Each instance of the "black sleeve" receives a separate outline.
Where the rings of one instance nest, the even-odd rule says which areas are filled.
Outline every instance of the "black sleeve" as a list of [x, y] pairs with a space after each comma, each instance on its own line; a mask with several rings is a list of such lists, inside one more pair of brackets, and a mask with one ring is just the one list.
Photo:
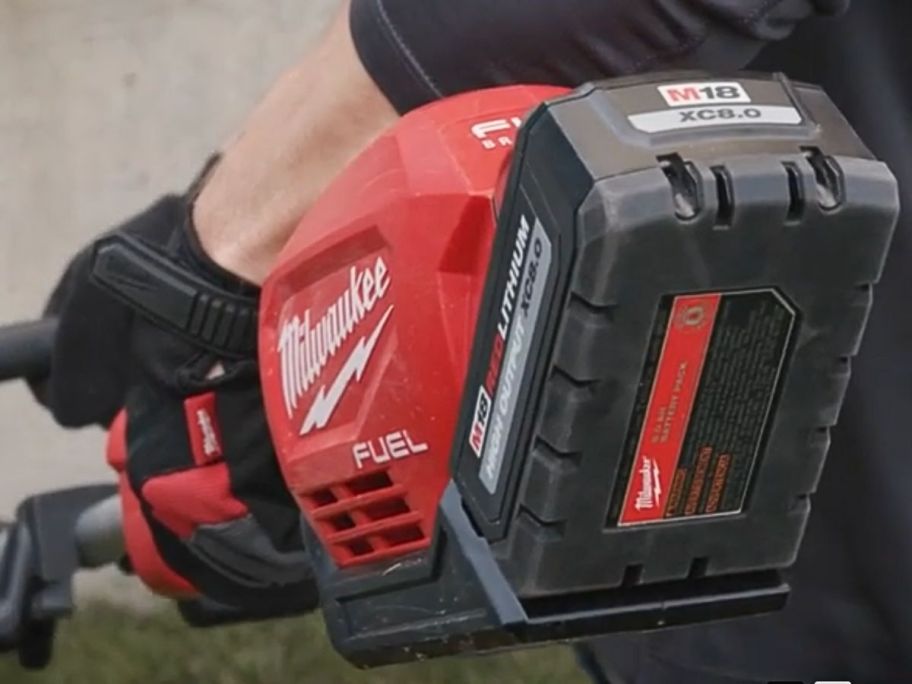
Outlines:
[[468, 90], [515, 83], [542, 83], [575, 86], [590, 80], [666, 68], [736, 69], [745, 66], [766, 42], [785, 38], [797, 23], [811, 16], [835, 14], [845, 10], [851, 0], [352, 0], [350, 23], [356, 49], [369, 73], [400, 113], [433, 100]]

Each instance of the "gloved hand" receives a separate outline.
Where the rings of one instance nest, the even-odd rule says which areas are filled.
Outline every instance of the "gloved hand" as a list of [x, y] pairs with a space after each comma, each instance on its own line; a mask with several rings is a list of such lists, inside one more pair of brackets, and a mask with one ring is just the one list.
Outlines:
[[165, 564], [208, 597], [226, 605], [286, 613], [289, 608], [308, 610], [314, 607], [315, 596], [309, 562], [301, 540], [298, 512], [282, 481], [270, 441], [258, 388], [241, 374], [217, 382], [205, 393], [182, 398], [155, 382], [132, 387], [127, 397], [127, 480], [137, 497], [157, 548]]
[[[281, 477], [263, 412], [256, 358], [256, 317], [259, 289], [216, 266], [203, 252], [191, 221], [194, 188], [183, 197], [166, 197], [141, 216], [102, 237], [73, 261], [48, 308], [61, 319], [50, 378], [35, 390], [64, 424], [109, 423], [119, 409], [127, 409], [127, 476], [148, 523], [159, 552], [171, 569], [203, 594], [219, 602], [238, 607], [274, 605], [284, 611], [299, 601], [302, 609], [313, 607], [313, 589], [310, 568], [299, 532], [299, 512]], [[94, 372], [105, 381], [96, 384]]]
[[[131, 309], [99, 288], [90, 278], [95, 244], [82, 250], [70, 261], [62, 277], [55, 287], [44, 310], [44, 317], [58, 318], [58, 327], [52, 354], [52, 374], [38, 381], [31, 381], [30, 386], [37, 400], [49, 410], [59, 424], [68, 427], [79, 427], [92, 424], [108, 427], [115, 416], [124, 406], [127, 387], [133, 376], [130, 352], [130, 338], [134, 317]], [[163, 246], [185, 218], [186, 202], [182, 196], [170, 195], [162, 198], [147, 209], [106, 234], [119, 233], [132, 236], [150, 245]]]

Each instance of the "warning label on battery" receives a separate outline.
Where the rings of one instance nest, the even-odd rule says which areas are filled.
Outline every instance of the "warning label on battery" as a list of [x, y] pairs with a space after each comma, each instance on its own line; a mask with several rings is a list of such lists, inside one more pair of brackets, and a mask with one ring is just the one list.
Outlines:
[[731, 514], [741, 511], [759, 452], [796, 322], [796, 311], [773, 289], [665, 297], [660, 304], [622, 464], [623, 486], [617, 493], [612, 518], [623, 526], [700, 516]]

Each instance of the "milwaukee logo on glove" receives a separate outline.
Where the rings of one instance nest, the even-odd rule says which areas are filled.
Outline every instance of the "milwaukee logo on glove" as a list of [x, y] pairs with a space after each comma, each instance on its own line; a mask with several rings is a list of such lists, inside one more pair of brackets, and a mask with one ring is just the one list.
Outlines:
[[326, 382], [320, 383], [327, 366], [343, 349], [369, 315], [388, 293], [391, 281], [388, 269], [382, 257], [377, 257], [373, 264], [363, 269], [353, 266], [349, 269], [347, 288], [327, 307], [316, 315], [309, 307], [302, 316], [294, 315], [281, 326], [277, 351], [280, 355], [283, 397], [288, 418], [294, 419], [300, 402], [314, 386], [320, 385], [299, 429], [301, 436], [326, 426], [352, 381], [360, 381], [394, 308], [392, 303], [386, 308], [379, 321], [361, 334], [333, 378]]

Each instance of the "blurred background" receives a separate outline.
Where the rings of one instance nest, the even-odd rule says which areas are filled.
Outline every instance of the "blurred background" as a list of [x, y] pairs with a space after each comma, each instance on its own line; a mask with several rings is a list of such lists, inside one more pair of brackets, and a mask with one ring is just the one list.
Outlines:
[[[274, 78], [317, 39], [338, 0], [0, 0], [0, 324], [36, 317], [67, 260], [93, 236], [145, 206], [163, 192], [184, 189], [210, 153], [231, 135]], [[63, 625], [58, 661], [43, 675], [26, 675], [7, 658], [0, 657], [0, 683], [210, 682], [256, 684], [296, 682], [571, 682], [578, 677], [571, 654], [561, 651], [441, 663], [358, 675], [333, 654], [316, 619], [189, 634], [168, 607], [157, 604], [135, 583], [111, 571], [83, 578], [79, 591], [86, 606], [73, 622]], [[103, 461], [104, 435], [98, 430], [68, 432], [56, 427], [20, 384], [0, 386], [0, 518], [10, 516], [21, 498], [46, 489], [112, 479]]]

